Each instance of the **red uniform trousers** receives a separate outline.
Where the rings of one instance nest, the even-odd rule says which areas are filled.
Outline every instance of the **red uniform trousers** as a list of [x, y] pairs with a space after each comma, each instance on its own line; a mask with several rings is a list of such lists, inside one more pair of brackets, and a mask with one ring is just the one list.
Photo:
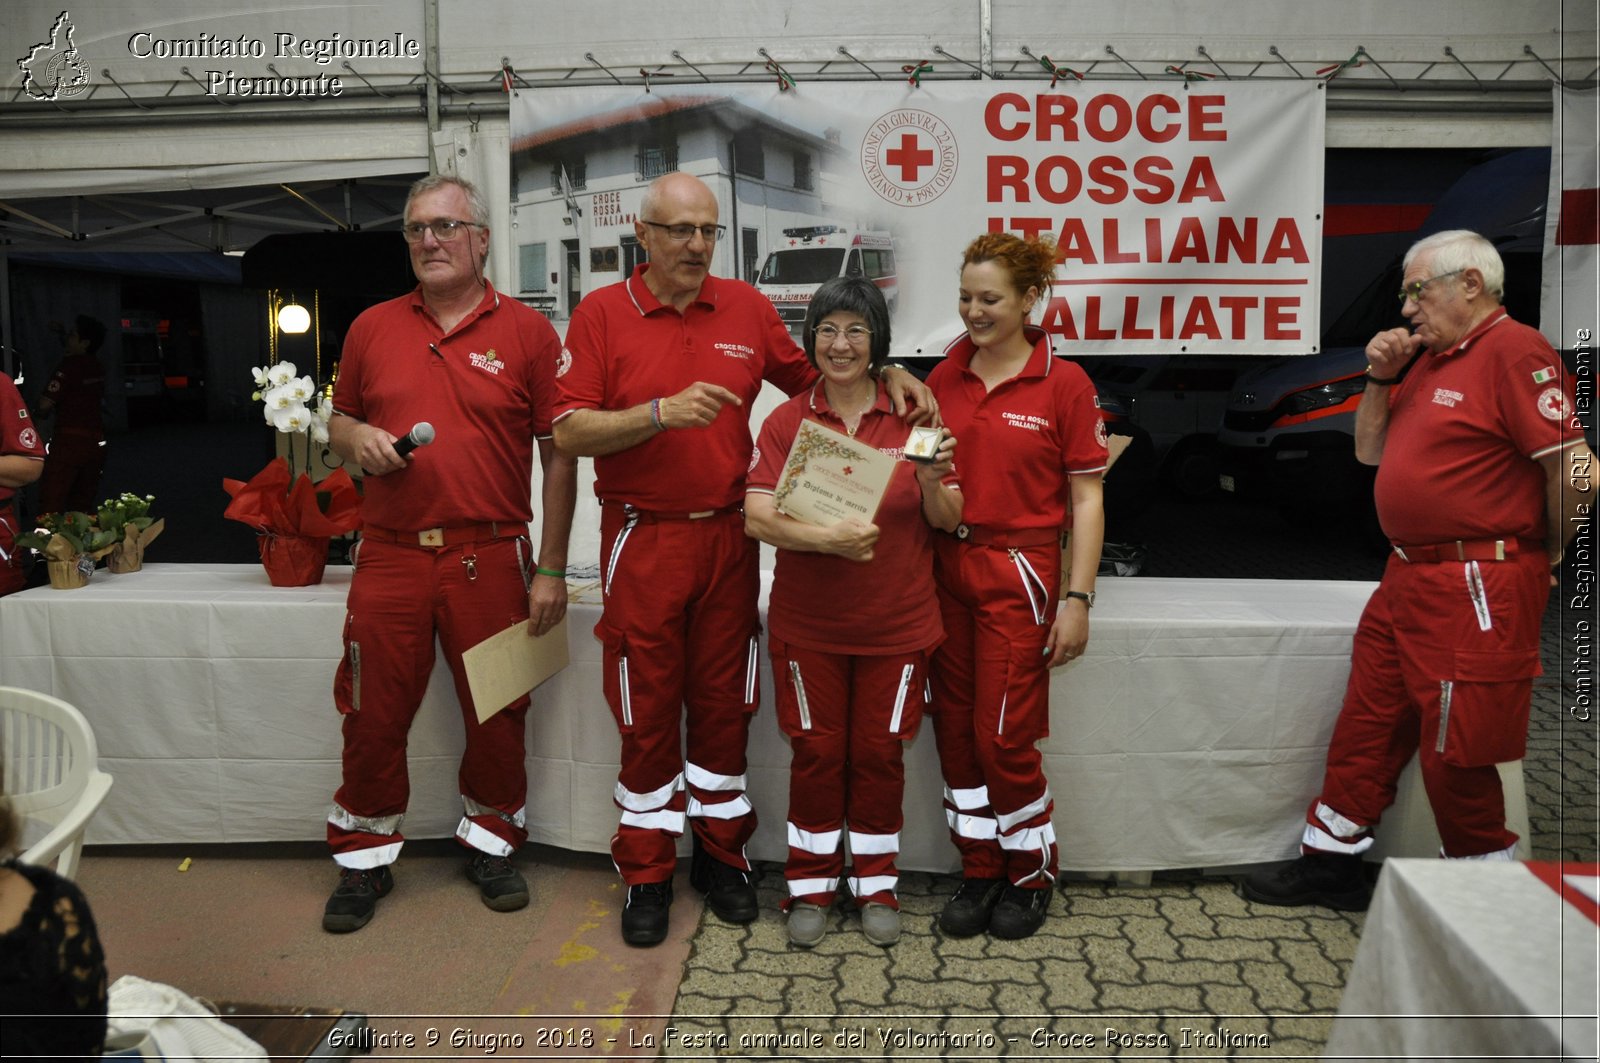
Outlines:
[[930, 709], [945, 787], [946, 817], [967, 878], [1007, 878], [1014, 884], [1040, 886], [1055, 880], [1058, 849], [1052, 823], [1053, 803], [1036, 743], [1048, 735], [1049, 671], [1045, 648], [1058, 603], [1060, 556], [1058, 544], [1011, 548], [978, 545], [936, 535], [936, 578], [946, 639], [933, 654]]
[[790, 896], [784, 907], [800, 900], [826, 907], [832, 903], [845, 865], [842, 837], [848, 828], [852, 870], [849, 885], [857, 906], [876, 901], [898, 909], [896, 863], [903, 820], [903, 742], [914, 737], [923, 712], [928, 657], [925, 651], [879, 655], [853, 655], [806, 649], [769, 637], [779, 725], [792, 744], [789, 797], [787, 878]]
[[96, 497], [103, 469], [105, 449], [96, 433], [81, 433], [68, 429], [58, 429], [52, 443], [39, 480], [38, 511], [43, 514], [77, 510], [94, 514], [99, 501]]
[[709, 856], [748, 871], [744, 847], [756, 827], [756, 816], [746, 794], [746, 750], [750, 719], [759, 702], [758, 641], [759, 552], [756, 543], [745, 536], [742, 515], [736, 508], [700, 519], [670, 519], [607, 502], [601, 517], [604, 611], [594, 633], [604, 645], [604, 692], [621, 733], [620, 773], [614, 798], [622, 813], [612, 844], [613, 862], [627, 885], [670, 880], [676, 865], [676, 838], [683, 833], [686, 816]]
[[1414, 753], [1419, 755], [1420, 767], [1446, 856], [1466, 857], [1505, 852], [1518, 840], [1506, 827], [1504, 801], [1497, 763], [1520, 759], [1525, 751], [1533, 677], [1540, 674], [1539, 645], [1541, 617], [1549, 594], [1547, 557], [1535, 548], [1500, 561], [1411, 563], [1392, 555], [1381, 583], [1366, 606], [1355, 636], [1350, 679], [1329, 749], [1322, 793], [1309, 809], [1302, 849], [1355, 854], [1371, 846], [1371, 830], [1395, 798], [1398, 777]]
[[339, 865], [364, 869], [394, 862], [404, 841], [400, 828], [408, 802], [407, 736], [433, 670], [436, 632], [454, 679], [467, 739], [458, 777], [464, 815], [455, 833], [461, 845], [495, 855], [510, 855], [526, 841], [525, 729], [529, 700], [526, 696], [479, 724], [461, 660], [462, 651], [528, 616], [527, 573], [532, 559], [527, 538], [488, 539], [433, 549], [363, 538], [349, 596], [344, 634], [345, 653], [335, 677], [335, 704], [343, 716], [343, 778], [328, 819], [327, 838]]

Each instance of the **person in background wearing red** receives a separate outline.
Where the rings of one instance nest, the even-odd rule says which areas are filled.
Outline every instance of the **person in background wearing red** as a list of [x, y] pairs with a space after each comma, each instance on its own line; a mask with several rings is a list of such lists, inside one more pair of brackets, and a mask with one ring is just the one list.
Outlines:
[[[954, 341], [928, 379], [946, 425], [961, 442], [963, 522], [953, 535], [936, 536], [936, 575], [946, 639], [933, 656], [931, 712], [944, 781], [947, 822], [962, 859], [962, 883], [938, 917], [943, 933], [961, 938], [984, 932], [1012, 940], [1031, 936], [1044, 921], [1057, 871], [1057, 845], [1052, 823], [1053, 802], [1036, 743], [1049, 734], [1049, 670], [1084, 653], [1104, 530], [1102, 478], [1107, 465], [1106, 433], [1093, 385], [1079, 366], [1053, 357], [1046, 333], [1028, 324], [1030, 312], [1050, 290], [1056, 263], [1053, 243], [992, 232], [973, 241], [964, 252], [958, 304], [967, 333]], [[1061, 598], [1061, 531], [1070, 524], [1069, 589]]]
[[99, 483], [104, 464], [105, 442], [102, 408], [107, 374], [97, 356], [107, 334], [102, 322], [80, 314], [63, 338], [64, 356], [45, 388], [37, 407], [41, 417], [55, 416], [55, 424], [39, 490], [38, 509], [41, 514], [72, 511], [95, 512]]
[[1540, 674], [1541, 625], [1555, 564], [1584, 519], [1592, 519], [1594, 460], [1576, 415], [1574, 387], [1561, 358], [1537, 330], [1512, 320], [1503, 306], [1504, 264], [1493, 243], [1473, 232], [1452, 229], [1419, 240], [1404, 257], [1400, 309], [1410, 325], [1381, 331], [1367, 344], [1367, 383], [1356, 415], [1356, 457], [1377, 468], [1374, 492], [1379, 520], [1394, 550], [1355, 631], [1348, 689], [1328, 748], [1323, 789], [1307, 810], [1298, 860], [1248, 875], [1240, 889], [1249, 900], [1280, 906], [1318, 905], [1341, 910], [1365, 910], [1371, 898], [1362, 859], [1406, 765], [1416, 754], [1446, 859], [1513, 860], [1518, 836], [1507, 828], [1499, 763], [1521, 760], [1525, 754], [1533, 678]]
[[[462, 662], [462, 652], [514, 624], [525, 622], [531, 635], [544, 635], [565, 616], [567, 547], [575, 496], [575, 462], [557, 453], [549, 436], [559, 338], [543, 316], [497, 291], [482, 273], [490, 238], [488, 207], [475, 185], [457, 177], [435, 174], [412, 185], [401, 226], [419, 284], [413, 292], [370, 308], [355, 320], [345, 340], [329, 428], [332, 450], [365, 470], [361, 534], [333, 697], [343, 720], [342, 780], [328, 817], [327, 837], [341, 876], [324, 909], [323, 929], [346, 933], [364, 926], [395, 882], [390, 869], [404, 844], [400, 829], [409, 800], [405, 739], [429, 681], [437, 636], [454, 680], [466, 737], [459, 778], [462, 812], [455, 838], [472, 853], [465, 872], [490, 910], [513, 911], [529, 904], [528, 884], [511, 860], [527, 838], [525, 739], [530, 698], [525, 695], [480, 722]], [[542, 464], [542, 540], [536, 555], [528, 538], [534, 453]], [[422, 420], [435, 425], [437, 441], [402, 456], [393, 445]]]
[[21, 530], [14, 500], [18, 490], [39, 479], [44, 465], [45, 447], [29, 411], [11, 377], [0, 372], [0, 597], [21, 590], [26, 586], [26, 577], [14, 544], [16, 534]]
[[[878, 946], [892, 945], [900, 936], [897, 869], [904, 783], [902, 744], [915, 736], [922, 714], [928, 655], [943, 636], [932, 572], [932, 527], [952, 532], [960, 521], [962, 501], [953, 477], [954, 436], [944, 435], [933, 462], [916, 464], [903, 459], [909, 428], [894, 414], [879, 375], [890, 351], [890, 314], [880, 291], [864, 278], [835, 278], [819, 286], [809, 305], [804, 331], [809, 359], [823, 379], [773, 412], [761, 429], [745, 493], [746, 533], [778, 548], [768, 613], [768, 631], [780, 726], [792, 743], [786, 874], [789, 939], [806, 948], [821, 942], [845, 863], [843, 840], [847, 832], [853, 873], [848, 881], [866, 938]], [[848, 519], [823, 527], [779, 513], [773, 496], [803, 419], [814, 421], [898, 459], [874, 522]]]

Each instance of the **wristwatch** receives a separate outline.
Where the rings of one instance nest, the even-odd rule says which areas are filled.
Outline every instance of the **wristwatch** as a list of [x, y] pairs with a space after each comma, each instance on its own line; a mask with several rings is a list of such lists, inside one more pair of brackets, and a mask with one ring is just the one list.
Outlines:
[[1065, 593], [1065, 597], [1078, 599], [1084, 601], [1087, 608], [1091, 609], [1095, 606], [1096, 592], [1092, 591], [1088, 592], [1070, 590]]

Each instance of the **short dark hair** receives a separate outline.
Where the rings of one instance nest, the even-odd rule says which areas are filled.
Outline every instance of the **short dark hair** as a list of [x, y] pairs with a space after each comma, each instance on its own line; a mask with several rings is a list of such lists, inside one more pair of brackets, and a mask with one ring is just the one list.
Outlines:
[[872, 282], [861, 277], [835, 277], [821, 284], [812, 297], [807, 310], [802, 338], [807, 358], [813, 366], [817, 366], [815, 329], [829, 315], [840, 312], [853, 314], [862, 317], [871, 333], [869, 362], [874, 373], [888, 362], [891, 339], [890, 315], [883, 294]]
[[86, 315], [78, 315], [75, 319], [74, 327], [77, 334], [87, 345], [88, 353], [93, 354], [97, 352], [103, 344], [106, 333], [105, 325], [97, 319]]

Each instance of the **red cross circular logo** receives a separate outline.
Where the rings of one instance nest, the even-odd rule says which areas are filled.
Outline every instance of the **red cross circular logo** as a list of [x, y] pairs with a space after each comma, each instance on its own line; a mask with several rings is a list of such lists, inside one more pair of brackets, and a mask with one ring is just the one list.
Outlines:
[[863, 172], [872, 190], [888, 202], [901, 206], [918, 206], [938, 198], [953, 182], [958, 166], [958, 150], [953, 131], [942, 119], [926, 111], [910, 109], [898, 109], [884, 114], [871, 125], [862, 141], [861, 162]]

